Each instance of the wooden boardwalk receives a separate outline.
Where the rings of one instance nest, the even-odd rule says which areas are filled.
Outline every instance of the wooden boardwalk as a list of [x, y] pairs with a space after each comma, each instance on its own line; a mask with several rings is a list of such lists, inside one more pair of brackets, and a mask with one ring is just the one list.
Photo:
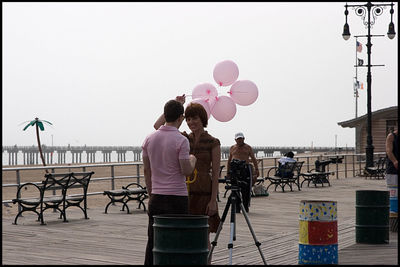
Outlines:
[[[147, 214], [141, 210], [136, 209], [136, 203], [130, 203], [131, 215], [120, 211], [120, 206], [110, 206], [108, 214], [104, 214], [104, 205], [89, 206], [89, 220], [85, 220], [80, 210], [72, 208], [68, 211], [69, 222], [63, 223], [55, 212], [49, 211], [45, 214], [46, 226], [35, 221], [36, 215], [28, 212], [18, 220], [18, 225], [12, 225], [14, 216], [2, 216], [2, 264], [42, 265], [55, 264], [91, 264], [100, 265], [117, 264], [142, 265], [144, 261], [144, 254], [147, 237]], [[355, 244], [355, 191], [365, 189], [386, 190], [385, 180], [369, 180], [358, 178], [331, 179], [332, 187], [303, 187], [301, 191], [285, 192], [271, 191], [268, 197], [252, 197], [249, 218], [268, 265], [298, 265], [298, 227], [299, 204], [301, 200], [333, 200], [338, 202], [338, 230], [339, 264], [371, 265], [375, 264], [394, 265], [398, 264], [397, 233], [390, 233], [390, 243], [381, 245]], [[233, 243], [233, 265], [263, 265], [261, 257], [242, 214], [237, 214], [236, 219], [236, 239]], [[212, 264], [228, 265], [229, 261], [229, 253], [227, 246], [229, 242], [230, 221], [230, 211], [214, 250]], [[224, 190], [221, 184], [219, 208], [221, 216], [227, 199], [222, 197]], [[214, 233], [210, 240], [214, 240]]]

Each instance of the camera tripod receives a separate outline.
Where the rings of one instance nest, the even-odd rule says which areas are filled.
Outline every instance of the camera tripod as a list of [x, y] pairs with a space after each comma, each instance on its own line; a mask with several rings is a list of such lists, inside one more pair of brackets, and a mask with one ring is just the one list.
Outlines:
[[257, 239], [253, 230], [251, 224], [244, 206], [242, 202], [241, 197], [240, 187], [235, 185], [228, 186], [227, 184], [224, 189], [230, 189], [231, 193], [228, 199], [219, 225], [213, 242], [211, 242], [212, 246], [211, 250], [209, 251], [208, 258], [210, 261], [212, 253], [214, 249], [217, 244], [217, 240], [222, 229], [223, 224], [226, 218], [229, 208], [231, 208], [230, 233], [230, 237], [228, 245], [229, 253], [229, 265], [232, 265], [232, 259], [233, 241], [236, 240], [236, 207], [237, 203], [241, 203], [240, 204], [241, 209], [246, 221], [253, 238], [262, 258], [264, 265], [267, 265], [266, 261], [262, 252], [260, 248], [261, 243]]

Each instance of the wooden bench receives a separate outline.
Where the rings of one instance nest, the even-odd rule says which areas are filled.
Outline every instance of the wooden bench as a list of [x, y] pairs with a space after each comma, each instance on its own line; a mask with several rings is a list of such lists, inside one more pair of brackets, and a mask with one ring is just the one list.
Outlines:
[[293, 191], [293, 184], [297, 186], [299, 191], [301, 190], [300, 187], [299, 178], [301, 173], [301, 169], [305, 161], [300, 162], [288, 162], [283, 165], [279, 165], [278, 167], [274, 167], [269, 170], [266, 178], [265, 176], [264, 181], [269, 181], [271, 183], [267, 187], [267, 192], [271, 185], [275, 185], [274, 192], [279, 185], [284, 193], [285, 191], [285, 185], [289, 186], [290, 190]]
[[[29, 182], [20, 185], [17, 190], [17, 197], [11, 201], [17, 203], [20, 208], [20, 212], [15, 216], [14, 224], [17, 224], [17, 219], [26, 211], [30, 211], [35, 212], [38, 216], [38, 221], [40, 221], [42, 225], [45, 225], [43, 213], [48, 209], [53, 209], [60, 212], [60, 218], [65, 219], [62, 221], [67, 222], [66, 213], [66, 209], [72, 206], [77, 206], [83, 211], [86, 219], [88, 219], [87, 214], [87, 191], [90, 179], [94, 172], [82, 172], [76, 173], [73, 172], [69, 173], [49, 173], [45, 174], [45, 180], [38, 184]], [[33, 187], [37, 192], [33, 194], [37, 197], [23, 197], [22, 188], [27, 189], [28, 187]], [[80, 194], [69, 194], [69, 191], [73, 188], [80, 188], [83, 192]]]
[[[137, 183], [131, 183], [126, 186], [122, 186], [122, 189], [104, 191], [103, 195], [107, 195], [111, 201], [106, 205], [105, 209], [105, 213], [107, 214], [108, 208], [111, 204], [116, 205], [114, 204], [118, 202], [123, 204], [121, 211], [124, 211], [125, 206], [126, 207], [128, 215], [130, 212], [127, 203], [128, 201], [135, 200], [139, 202], [139, 204], [138, 208], [139, 210], [142, 204], [145, 212], [146, 211], [146, 207], [144, 202], [143, 201], [148, 197], [146, 188]], [[131, 187], [136, 186], [136, 189]]]

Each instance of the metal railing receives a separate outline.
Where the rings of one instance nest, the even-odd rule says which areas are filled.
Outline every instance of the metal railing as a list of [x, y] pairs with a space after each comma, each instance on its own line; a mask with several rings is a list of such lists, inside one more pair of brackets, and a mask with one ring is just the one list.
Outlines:
[[[94, 177], [91, 179], [91, 183], [107, 180], [110, 180], [110, 186], [111, 190], [115, 190], [115, 181], [119, 179], [132, 179], [136, 178], [138, 184], [141, 184], [141, 179], [144, 178], [143, 171], [140, 170], [144, 163], [140, 162], [134, 162], [132, 163], [115, 163], [93, 164], [67, 165], [29, 167], [16, 167], [2, 168], [2, 172], [15, 172], [16, 183], [8, 184], [2, 184], [2, 188], [9, 187], [18, 187], [26, 182], [21, 181], [21, 172], [31, 170], [50, 170], [53, 174], [57, 170], [68, 170], [68, 172], [74, 170], [86, 172], [88, 168], [93, 169], [101, 167], [105, 167], [110, 168], [111, 177]], [[314, 168], [315, 160], [320, 160], [324, 158], [343, 158], [341, 163], [332, 163], [331, 168], [334, 168], [335, 175], [337, 179], [342, 178], [347, 178], [350, 172], [352, 178], [363, 174], [366, 158], [365, 154], [356, 154], [351, 154], [314, 155], [306, 156], [295, 156], [294, 158], [298, 161], [304, 161], [302, 173]], [[260, 176], [265, 177], [269, 169], [278, 165], [278, 159], [281, 157], [263, 157], [257, 158], [259, 165]], [[115, 168], [122, 166], [136, 166], [136, 175], [120, 176], [115, 176]], [[106, 187], [103, 191], [93, 192], [88, 192], [88, 196], [103, 194], [104, 190], [110, 190]], [[385, 153], [374, 153], [374, 157], [385, 156]], [[226, 175], [226, 168], [224, 168], [220, 176]], [[11, 203], [13, 200], [3, 200], [2, 203]], [[227, 160], [221, 160], [221, 164], [226, 166]], [[41, 181], [39, 181], [34, 184], [41, 184]], [[329, 164], [327, 167], [329, 172]]]

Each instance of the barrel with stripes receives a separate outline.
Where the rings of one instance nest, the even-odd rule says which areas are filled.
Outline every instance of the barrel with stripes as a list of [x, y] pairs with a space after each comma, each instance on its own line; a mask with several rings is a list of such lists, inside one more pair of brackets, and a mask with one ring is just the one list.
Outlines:
[[356, 243], [377, 244], [389, 243], [389, 210], [390, 206], [389, 197], [389, 191], [371, 190], [358, 190], [356, 193]]
[[337, 202], [328, 200], [300, 200], [299, 227], [299, 249], [298, 264], [338, 264], [338, 242], [337, 209]]

